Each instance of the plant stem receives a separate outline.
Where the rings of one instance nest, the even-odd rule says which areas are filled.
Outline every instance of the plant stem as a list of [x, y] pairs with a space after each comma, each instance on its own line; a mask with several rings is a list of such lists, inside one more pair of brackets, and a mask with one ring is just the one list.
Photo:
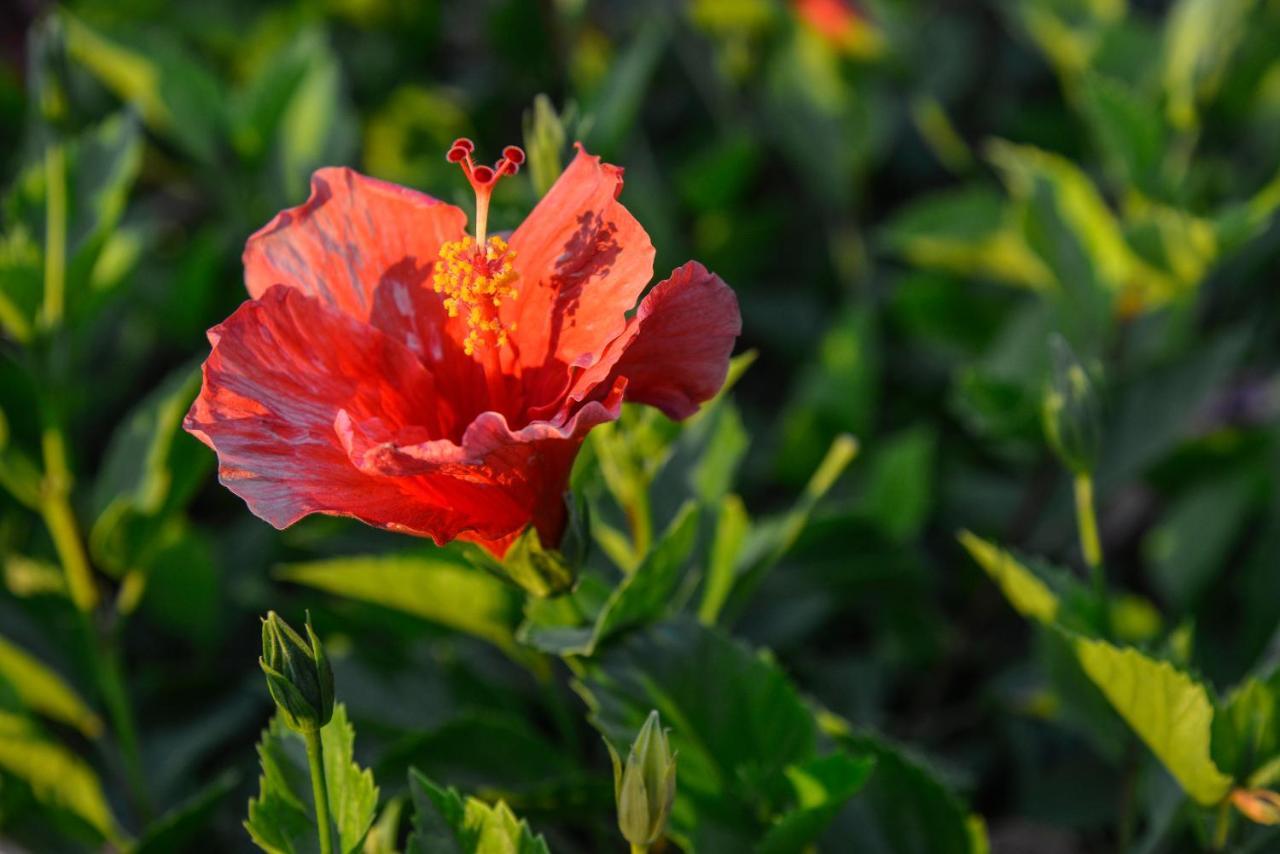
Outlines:
[[84, 648], [100, 695], [112, 724], [121, 753], [126, 778], [139, 813], [149, 818], [150, 809], [132, 712], [125, 687], [121, 664], [114, 643], [100, 635], [94, 625], [94, 612], [99, 602], [98, 592], [70, 502], [72, 479], [67, 459], [63, 434], [54, 422], [46, 426], [42, 439], [44, 455], [45, 478], [40, 510], [63, 569], [72, 601], [76, 611]]
[[649, 850], [648, 846], [637, 845], [633, 843], [630, 847], [631, 854], [647, 854], [648, 850]]
[[1075, 476], [1074, 489], [1081, 550], [1086, 564], [1094, 575], [1095, 580], [1102, 563], [1102, 557], [1094, 506], [1094, 493], [1092, 476], [1086, 472]]
[[1076, 474], [1073, 482], [1080, 546], [1085, 562], [1089, 569], [1095, 596], [1098, 604], [1100, 620], [1104, 633], [1109, 635], [1110, 618], [1106, 582], [1094, 503], [1094, 486], [1091, 474], [1086, 472]]
[[[39, 510], [61, 564], [78, 621], [86, 655], [121, 751], [126, 779], [141, 817], [151, 817], [134, 720], [114, 639], [98, 633], [93, 614], [101, 601], [70, 500], [74, 480], [67, 457], [65, 437], [55, 403], [45, 407], [42, 440], [44, 476]], [[65, 318], [67, 230], [67, 168], [65, 143], [53, 140], [45, 151], [46, 207], [42, 324], [52, 335], [51, 381], [56, 389], [61, 371], [57, 334]]]
[[315, 816], [319, 838], [320, 854], [333, 854], [333, 843], [323, 757], [323, 748], [319, 729], [303, 732], [305, 740], [313, 791], [313, 799], [315, 806]]
[[67, 202], [66, 149], [61, 141], [52, 141], [45, 152], [46, 205], [45, 262], [42, 321], [47, 329], [54, 329], [61, 325], [65, 306], [66, 241], [67, 231]]
[[69, 500], [72, 478], [66, 458], [65, 443], [62, 433], [54, 424], [45, 428], [42, 439], [45, 474], [41, 513], [67, 577], [68, 588], [75, 608], [83, 614], [90, 614], [98, 603], [98, 595], [84, 547], [77, 532], [77, 525]]
[[1225, 799], [1218, 808], [1212, 845], [1212, 850], [1216, 852], [1225, 850], [1230, 835], [1231, 819], [1230, 801]]

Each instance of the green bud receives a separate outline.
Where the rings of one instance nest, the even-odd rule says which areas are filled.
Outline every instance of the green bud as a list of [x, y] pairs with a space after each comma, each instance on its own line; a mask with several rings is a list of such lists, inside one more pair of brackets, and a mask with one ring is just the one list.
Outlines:
[[670, 747], [666, 730], [661, 729], [658, 711], [652, 711], [631, 747], [625, 766], [614, 748], [606, 741], [613, 765], [616, 804], [619, 827], [624, 838], [634, 846], [648, 847], [658, 841], [663, 835], [676, 793], [676, 763]]
[[532, 108], [524, 113], [524, 139], [529, 173], [534, 187], [539, 197], [545, 194], [562, 172], [562, 157], [567, 137], [564, 118], [556, 110], [551, 100], [544, 94], [538, 94]]
[[1044, 395], [1042, 412], [1045, 432], [1050, 447], [1068, 469], [1077, 475], [1091, 473], [1095, 465], [1100, 441], [1100, 417], [1097, 394], [1087, 371], [1065, 340], [1058, 334], [1050, 339], [1051, 371]]
[[298, 732], [315, 731], [327, 724], [332, 716], [334, 703], [334, 684], [332, 670], [319, 640], [312, 629], [308, 613], [305, 629], [307, 636], [305, 640], [272, 610], [262, 622], [263, 651], [260, 665], [267, 679], [268, 688], [286, 725]]
[[32, 103], [36, 106], [46, 126], [64, 132], [69, 129], [70, 115], [70, 99], [67, 82], [69, 75], [66, 47], [65, 27], [57, 14], [51, 14], [35, 24], [28, 33], [28, 88]]

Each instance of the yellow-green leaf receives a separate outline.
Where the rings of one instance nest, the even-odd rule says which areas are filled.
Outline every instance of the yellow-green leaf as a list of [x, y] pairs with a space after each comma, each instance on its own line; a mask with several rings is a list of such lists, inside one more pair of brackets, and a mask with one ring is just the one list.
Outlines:
[[1076, 652], [1084, 671], [1100, 689], [1120, 715], [1165, 766], [1189, 796], [1202, 806], [1211, 806], [1220, 802], [1231, 790], [1232, 780], [1215, 765], [1209, 753], [1213, 710], [1206, 688], [1166, 662], [1154, 660], [1131, 648], [1121, 649], [1103, 641], [1078, 638], [1075, 642]]
[[75, 727], [90, 738], [96, 738], [102, 731], [102, 722], [73, 689], [55, 672], [19, 647], [0, 637], [0, 679], [10, 684], [24, 706], [37, 713]]
[[28, 721], [16, 715], [0, 712], [0, 768], [27, 783], [38, 801], [51, 807], [67, 811], [81, 818], [109, 841], [119, 842], [123, 837], [110, 810], [95, 772], [81, 759], [60, 745], [42, 739]]
[[1053, 624], [1057, 616], [1060, 600], [1047, 585], [1013, 557], [1010, 553], [967, 531], [962, 531], [957, 538], [972, 557], [1000, 589], [1013, 608], [1021, 615], [1046, 625]]
[[276, 571], [279, 578], [330, 592], [338, 595], [395, 609], [489, 641], [507, 651], [515, 648], [513, 633], [519, 614], [518, 591], [497, 578], [441, 554], [350, 557], [287, 565]]

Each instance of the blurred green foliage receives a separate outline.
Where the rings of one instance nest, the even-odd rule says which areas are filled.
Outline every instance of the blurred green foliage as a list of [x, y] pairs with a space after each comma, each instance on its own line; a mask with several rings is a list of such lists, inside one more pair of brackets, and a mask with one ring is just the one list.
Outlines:
[[[462, 4], [384, 0], [82, 0], [6, 7], [0, 44], [0, 839], [32, 850], [239, 851], [271, 837], [286, 826], [311, 845], [301, 743], [275, 723], [256, 665], [259, 614], [312, 612], [334, 665], [343, 720], [324, 733], [354, 794], [342, 841], [365, 850], [618, 850], [608, 756], [598, 734], [627, 745], [653, 708], [670, 728], [681, 771], [668, 836], [684, 851], [852, 851], [884, 852], [1273, 850], [1280, 836], [1228, 807], [1228, 791], [1280, 785], [1280, 345], [1280, 226], [1280, 4], [1266, 0], [878, 0], [787, 3], [782, 0], [491, 0]], [[179, 427], [198, 386], [205, 332], [244, 299], [239, 256], [246, 235], [303, 197], [313, 168], [340, 163], [465, 204], [468, 192], [442, 153], [456, 136], [527, 146], [530, 168], [495, 194], [494, 226], [512, 228], [552, 181], [575, 139], [628, 170], [624, 201], [654, 238], [661, 270], [697, 257], [736, 288], [746, 323], [729, 391], [683, 426], [640, 408], [591, 434], [573, 480], [591, 519], [589, 559], [571, 594], [535, 600], [449, 549], [320, 517], [276, 533], [215, 482], [213, 456]], [[1091, 588], [1077, 543], [1073, 475], [1059, 464], [1042, 429], [1055, 335], [1090, 369], [1090, 497], [1097, 510], [1105, 585]], [[510, 847], [474, 848], [479, 833]]]

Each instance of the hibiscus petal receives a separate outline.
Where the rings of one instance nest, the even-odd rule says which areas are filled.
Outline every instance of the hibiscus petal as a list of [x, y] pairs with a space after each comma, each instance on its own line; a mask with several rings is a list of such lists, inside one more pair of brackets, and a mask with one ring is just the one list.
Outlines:
[[[442, 243], [462, 237], [467, 217], [461, 210], [422, 193], [362, 175], [342, 166], [316, 170], [311, 181], [311, 194], [305, 204], [283, 211], [248, 239], [243, 255], [246, 285], [251, 296], [259, 297], [276, 283], [291, 286], [359, 320], [369, 320], [377, 288], [387, 279], [420, 287], [426, 282]], [[386, 329], [398, 338], [400, 330]]]
[[361, 420], [344, 411], [335, 423], [353, 466], [372, 475], [406, 478], [428, 478], [437, 483], [448, 481], [498, 515], [523, 521], [503, 536], [474, 531], [467, 536], [500, 556], [527, 523], [535, 525], [544, 544], [558, 543], [567, 518], [563, 498], [576, 455], [589, 429], [618, 417], [627, 382], [619, 377], [602, 399], [589, 402], [563, 423], [536, 421], [514, 431], [500, 412], [484, 412], [467, 428], [461, 445], [441, 440], [422, 440], [420, 431], [413, 429], [390, 430], [379, 418]]
[[513, 335], [520, 367], [525, 369], [528, 400], [534, 404], [563, 391], [568, 366], [588, 367], [597, 361], [607, 345], [625, 329], [626, 315], [652, 277], [655, 251], [645, 230], [616, 198], [622, 189], [622, 170], [586, 153], [580, 145], [577, 156], [545, 196], [513, 234], [509, 244], [516, 253], [519, 297], [502, 306], [502, 320], [508, 325], [517, 324]]
[[334, 425], [340, 411], [389, 431], [416, 431], [421, 438], [445, 434], [450, 412], [436, 393], [431, 375], [414, 355], [387, 335], [342, 313], [328, 309], [294, 288], [278, 286], [244, 305], [209, 335], [214, 349], [205, 364], [203, 389], [183, 422], [187, 430], [218, 452], [222, 484], [244, 499], [254, 513], [280, 529], [313, 512], [350, 516], [377, 526], [445, 541], [467, 530], [484, 537], [504, 537], [523, 522], [478, 499], [475, 490], [450, 490], [456, 480], [441, 482], [425, 477], [386, 477], [354, 467]]
[[612, 342], [601, 361], [578, 377], [568, 396], [569, 404], [589, 397], [601, 388], [611, 388], [618, 378], [626, 378], [626, 400], [655, 406], [674, 419], [682, 419], [696, 412], [699, 405], [714, 396], [724, 383], [733, 346], [742, 329], [737, 296], [722, 280], [699, 263], [691, 261], [678, 268], [646, 295], [624, 333]]

